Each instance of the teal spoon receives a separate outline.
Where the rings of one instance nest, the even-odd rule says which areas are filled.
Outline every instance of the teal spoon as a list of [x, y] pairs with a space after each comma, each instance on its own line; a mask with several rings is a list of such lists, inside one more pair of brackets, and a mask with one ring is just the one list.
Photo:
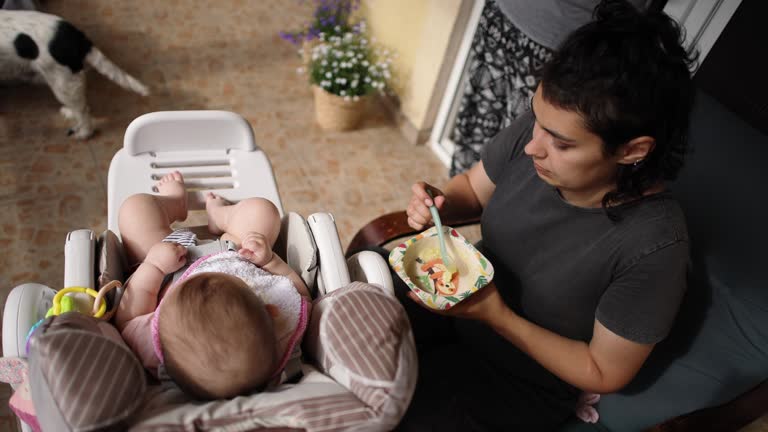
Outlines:
[[442, 261], [448, 271], [452, 273], [456, 273], [457, 269], [454, 261], [448, 252], [446, 245], [443, 228], [439, 214], [434, 202], [434, 198], [431, 190], [427, 189], [427, 193], [432, 200], [432, 204], [429, 208], [435, 225], [437, 230]]

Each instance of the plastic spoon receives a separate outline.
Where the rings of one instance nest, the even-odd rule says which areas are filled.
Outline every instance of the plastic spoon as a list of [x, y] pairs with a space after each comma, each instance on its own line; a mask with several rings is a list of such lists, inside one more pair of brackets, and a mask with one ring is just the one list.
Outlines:
[[427, 189], [427, 193], [432, 200], [432, 204], [429, 208], [435, 225], [437, 230], [442, 261], [448, 271], [452, 273], [456, 273], [457, 268], [446, 247], [442, 223], [436, 207], [434, 204], [434, 198], [431, 190]]

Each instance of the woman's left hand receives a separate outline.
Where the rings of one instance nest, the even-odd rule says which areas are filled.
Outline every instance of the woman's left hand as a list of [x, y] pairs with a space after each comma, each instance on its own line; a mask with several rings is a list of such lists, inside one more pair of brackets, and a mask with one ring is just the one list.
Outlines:
[[506, 305], [498, 292], [494, 282], [490, 283], [466, 299], [449, 309], [443, 310], [438, 310], [430, 308], [423, 303], [415, 293], [411, 292], [407, 293], [409, 297], [423, 307], [434, 313], [442, 315], [481, 321], [487, 324], [492, 325], [495, 320], [501, 319], [507, 314], [513, 311]]

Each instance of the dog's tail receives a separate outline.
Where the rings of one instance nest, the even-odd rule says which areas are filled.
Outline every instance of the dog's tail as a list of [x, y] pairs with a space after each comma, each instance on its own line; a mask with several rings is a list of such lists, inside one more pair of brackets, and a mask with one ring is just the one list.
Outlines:
[[108, 59], [100, 50], [93, 46], [85, 59], [87, 63], [94, 67], [100, 73], [124, 88], [135, 92], [143, 96], [149, 95], [149, 89], [139, 81], [122, 70]]

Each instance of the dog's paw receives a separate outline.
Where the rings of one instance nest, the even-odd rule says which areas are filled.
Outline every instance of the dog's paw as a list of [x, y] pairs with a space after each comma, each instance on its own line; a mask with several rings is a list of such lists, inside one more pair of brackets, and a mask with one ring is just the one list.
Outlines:
[[85, 129], [79, 128], [81, 129], [68, 129], [67, 135], [76, 139], [85, 140], [93, 136], [96, 130], [90, 129]]
[[69, 108], [64, 106], [60, 108], [60, 113], [64, 118], [68, 119], [72, 119], [76, 116], [74, 116], [74, 112]]

